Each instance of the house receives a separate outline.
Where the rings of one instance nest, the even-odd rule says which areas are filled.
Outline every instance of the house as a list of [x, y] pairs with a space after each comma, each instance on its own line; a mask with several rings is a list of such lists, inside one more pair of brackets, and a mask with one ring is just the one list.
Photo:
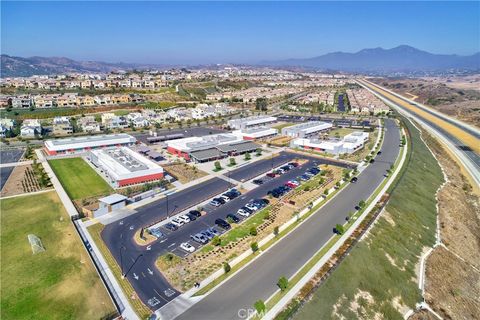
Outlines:
[[77, 96], [76, 100], [77, 106], [93, 106], [95, 105], [95, 101], [94, 101], [93, 97], [89, 96]]
[[73, 132], [73, 126], [72, 126], [68, 117], [55, 117], [53, 120], [53, 134], [56, 135], [65, 135], [72, 134]]
[[54, 101], [56, 97], [57, 96], [51, 95], [38, 95], [33, 97], [34, 104], [36, 108], [50, 108], [54, 107]]
[[130, 102], [130, 96], [126, 94], [116, 94], [111, 96], [111, 102], [115, 104], [125, 104], [129, 102]]
[[13, 109], [14, 108], [30, 108], [32, 105], [32, 100], [30, 96], [19, 96], [17, 97], [13, 97], [11, 101]]
[[110, 129], [120, 129], [127, 128], [128, 126], [128, 122], [126, 118], [125, 117], [117, 116], [113, 113], [105, 113], [103, 114], [102, 115], [102, 123], [105, 128]]
[[77, 122], [78, 126], [85, 132], [101, 132], [100, 123], [96, 122], [94, 116], [86, 116], [78, 119]]
[[59, 107], [72, 107], [77, 105], [77, 94], [64, 94], [57, 97], [56, 98], [55, 102], [58, 108]]
[[20, 136], [30, 138], [35, 137], [36, 134], [41, 134], [42, 132], [42, 128], [38, 119], [25, 119], [22, 124], [20, 132]]
[[129, 113], [127, 116], [127, 121], [132, 124], [133, 127], [137, 128], [146, 127], [150, 125], [149, 121], [140, 113], [139, 112], [135, 112], [133, 113]]
[[94, 100], [96, 105], [106, 105], [111, 104], [111, 97], [108, 95], [101, 95], [97, 96], [94, 96]]

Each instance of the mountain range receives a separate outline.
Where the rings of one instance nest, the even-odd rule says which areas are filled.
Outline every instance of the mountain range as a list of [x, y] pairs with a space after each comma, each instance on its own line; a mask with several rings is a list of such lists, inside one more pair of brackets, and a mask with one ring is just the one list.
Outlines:
[[277, 61], [265, 61], [261, 62], [262, 65], [277, 66], [284, 66], [307, 67], [326, 70], [354, 72], [372, 72], [377, 73], [400, 72], [412, 72], [445, 71], [451, 69], [480, 70], [480, 52], [469, 56], [465, 56], [440, 54], [435, 54], [420, 50], [407, 45], [402, 45], [390, 49], [376, 48], [368, 49], [364, 49], [354, 53], [335, 52], [315, 57], [303, 59], [292, 59]]
[[[292, 59], [277, 61], [262, 61], [257, 65], [280, 67], [304, 67], [330, 71], [338, 71], [362, 73], [388, 74], [398, 72], [441, 72], [453, 69], [457, 70], [480, 71], [480, 52], [469, 56], [434, 54], [406, 45], [402, 45], [391, 49], [375, 48], [361, 50], [355, 53], [335, 52], [315, 57], [303, 59]], [[18, 57], [1, 54], [1, 77], [59, 74], [73, 72], [109, 72], [119, 70], [154, 68], [161, 66], [150, 64], [116, 63], [93, 61], [77, 61], [62, 57]]]

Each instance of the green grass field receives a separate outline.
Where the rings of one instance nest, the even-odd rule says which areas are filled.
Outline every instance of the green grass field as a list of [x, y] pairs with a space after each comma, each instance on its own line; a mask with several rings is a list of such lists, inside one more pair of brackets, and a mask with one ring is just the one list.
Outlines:
[[[443, 176], [437, 162], [420, 138], [418, 130], [408, 123], [412, 136], [413, 147], [411, 159], [386, 208], [388, 214], [384, 214], [372, 229], [368, 237], [358, 244], [340, 265], [338, 268], [314, 294], [312, 299], [304, 305], [294, 317], [296, 319], [320, 319], [333, 318], [356, 319], [360, 318], [373, 319], [378, 315], [385, 319], [403, 319], [399, 308], [395, 308], [393, 301], [407, 308], [414, 308], [421, 296], [416, 281], [415, 266], [424, 247], [433, 245], [435, 238], [436, 207], [435, 192], [443, 181]], [[284, 319], [284, 315], [278, 319]]]
[[[1, 284], [0, 288], [1, 304], [0, 319], [13, 319], [98, 319], [116, 311], [92, 264], [87, 252], [83, 249], [78, 236], [56, 193], [52, 192], [29, 196], [25, 196], [2, 200], [1, 205]], [[33, 255], [27, 236], [31, 233], [37, 235], [41, 239], [46, 251]]]
[[66, 159], [49, 160], [49, 163], [70, 198], [75, 200], [106, 194], [113, 191], [106, 181], [101, 177], [81, 158], [70, 158]]

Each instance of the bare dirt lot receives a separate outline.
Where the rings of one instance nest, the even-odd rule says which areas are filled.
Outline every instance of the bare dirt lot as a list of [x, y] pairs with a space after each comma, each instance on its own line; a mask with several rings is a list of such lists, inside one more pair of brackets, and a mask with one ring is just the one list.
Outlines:
[[31, 165], [25, 165], [23, 166], [18, 166], [14, 168], [10, 176], [1, 191], [1, 196], [3, 197], [15, 195], [30, 192], [34, 192], [39, 191], [42, 189], [37, 180], [34, 173]]
[[374, 79], [374, 82], [416, 101], [431, 107], [441, 112], [474, 125], [480, 128], [480, 89], [480, 77], [468, 78], [433, 78], [411, 79], [404, 78], [400, 79]]
[[183, 163], [176, 163], [174, 164], [169, 164], [164, 166], [164, 169], [177, 179], [182, 183], [187, 183], [194, 180], [198, 179], [207, 175], [207, 173], [199, 169], [193, 165], [193, 166]]

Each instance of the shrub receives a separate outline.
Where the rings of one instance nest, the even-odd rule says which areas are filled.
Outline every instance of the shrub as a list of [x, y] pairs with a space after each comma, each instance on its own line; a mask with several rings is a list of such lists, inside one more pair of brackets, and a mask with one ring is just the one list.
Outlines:
[[249, 231], [250, 235], [255, 236], [257, 235], [257, 230], [255, 226], [252, 226]]
[[304, 191], [308, 191], [306, 192], [310, 191], [310, 187], [308, 184], [306, 187], [305, 185]]
[[265, 304], [262, 300], [258, 300], [254, 303], [254, 307], [258, 314], [260, 314], [260, 315], [264, 313], [266, 308], [265, 305]]
[[213, 236], [211, 243], [213, 244], [211, 245], [217, 246], [221, 245], [221, 238], [217, 236], [216, 236], [214, 238]]
[[229, 159], [230, 165], [232, 166], [236, 165], [236, 162], [235, 157], [234, 159], [233, 157]]
[[231, 271], [231, 267], [228, 262], [226, 262], [223, 264], [224, 272], [227, 273]]
[[250, 153], [246, 152], [248, 153], [245, 153], [245, 160], [250, 160], [251, 158], [251, 157]]
[[214, 165], [216, 170], [221, 170], [222, 169], [221, 165], [219, 161], [215, 161]]
[[283, 277], [280, 277], [277, 283], [277, 285], [280, 289], [282, 292], [286, 290], [288, 286], [288, 280], [285, 276], [281, 276]]
[[257, 252], [259, 248], [258, 245], [258, 243], [257, 242], [253, 242], [251, 245], [251, 249], [253, 253]]
[[338, 224], [336, 224], [335, 229], [336, 229], [336, 233], [340, 235], [344, 233], [344, 227], [342, 225]]
[[270, 212], [269, 211], [265, 211], [263, 218], [264, 220], [268, 220], [270, 217]]

